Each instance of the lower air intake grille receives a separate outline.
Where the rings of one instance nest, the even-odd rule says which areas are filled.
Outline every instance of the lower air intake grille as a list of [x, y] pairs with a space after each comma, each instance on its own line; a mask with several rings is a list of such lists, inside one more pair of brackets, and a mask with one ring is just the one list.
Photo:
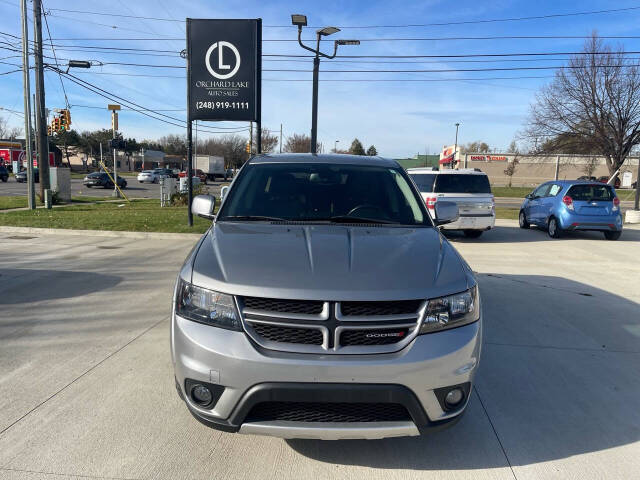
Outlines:
[[403, 421], [412, 420], [404, 405], [388, 403], [332, 403], [310, 402], [263, 402], [254, 406], [244, 422], [275, 421], [314, 422], [370, 422], [393, 421]]
[[267, 340], [274, 342], [313, 345], [323, 345], [323, 340], [322, 332], [318, 329], [300, 328], [290, 327], [270, 324], [256, 323], [249, 322], [249, 324], [257, 334]]
[[244, 297], [244, 307], [257, 310], [294, 314], [302, 314], [317, 315], [321, 313], [323, 309], [323, 301], [317, 301], [296, 300], [280, 299], [275, 299], [256, 297]]
[[392, 315], [415, 314], [422, 304], [422, 300], [411, 300], [407, 301], [389, 301], [359, 302], [341, 302], [341, 313], [345, 316], [369, 316]]

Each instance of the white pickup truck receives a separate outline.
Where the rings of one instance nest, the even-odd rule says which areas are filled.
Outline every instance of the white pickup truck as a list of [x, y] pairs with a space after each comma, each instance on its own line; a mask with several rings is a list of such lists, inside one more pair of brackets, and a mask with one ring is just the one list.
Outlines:
[[455, 222], [442, 226], [443, 229], [462, 230], [466, 237], [477, 238], [486, 230], [493, 228], [495, 224], [495, 202], [487, 175], [478, 169], [436, 170], [429, 168], [414, 168], [407, 170], [420, 192], [431, 215], [435, 218], [435, 205], [437, 201], [444, 200], [457, 203], [459, 211], [459, 219]]

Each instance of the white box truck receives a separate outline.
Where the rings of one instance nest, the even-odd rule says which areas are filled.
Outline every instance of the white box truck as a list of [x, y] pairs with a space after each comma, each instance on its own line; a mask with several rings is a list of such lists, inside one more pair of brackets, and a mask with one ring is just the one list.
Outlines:
[[208, 179], [215, 180], [217, 177], [227, 179], [227, 174], [224, 163], [224, 157], [220, 156], [198, 155], [194, 157], [194, 168], [202, 170], [206, 174]]

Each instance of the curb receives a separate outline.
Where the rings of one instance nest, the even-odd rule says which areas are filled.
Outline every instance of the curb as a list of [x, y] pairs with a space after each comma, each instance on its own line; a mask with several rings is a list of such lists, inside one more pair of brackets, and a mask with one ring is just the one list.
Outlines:
[[0, 226], [0, 233], [38, 234], [36, 235], [49, 234], [68, 236], [87, 236], [119, 238], [146, 239], [168, 239], [197, 240], [202, 236], [201, 234], [183, 233], [148, 232], [115, 231], [93, 230], [80, 230], [66, 229], [44, 228], [26, 227]]

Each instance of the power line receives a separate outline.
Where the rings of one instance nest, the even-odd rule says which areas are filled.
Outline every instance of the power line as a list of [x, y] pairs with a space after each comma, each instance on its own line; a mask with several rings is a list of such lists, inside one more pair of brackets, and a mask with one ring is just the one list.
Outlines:
[[[534, 35], [530, 36], [520, 35], [505, 35], [503, 36], [471, 36], [449, 37], [393, 37], [369, 38], [359, 39], [360, 42], [399, 42], [410, 41], [414, 42], [421, 41], [467, 41], [471, 40], [475, 41], [494, 40], [546, 40], [569, 39], [588, 39], [593, 37], [586, 35]], [[51, 40], [60, 41], [185, 41], [185, 38], [164, 37], [160, 38], [117, 38], [89, 37], [79, 38], [54, 38]], [[635, 35], [599, 35], [598, 37], [602, 39], [640, 39], [640, 36]], [[267, 39], [262, 38], [262, 42], [275, 42], [281, 43], [291, 42], [296, 43], [299, 41], [293, 38]], [[315, 39], [304, 39], [302, 41], [315, 42]]]
[[[45, 24], [51, 45], [51, 48], [56, 65], [59, 69], [59, 65], [55, 50], [53, 46], [53, 42], [51, 40], [51, 34], [48, 23], [47, 16], [44, 11], [44, 5], [41, 0], [41, 9], [45, 22]], [[59, 80], [61, 85], [64, 97], [65, 103], [67, 110], [69, 107], [69, 103], [66, 91], [63, 80], [62, 81], [62, 76], [58, 73]]]
[[[439, 26], [444, 26], [491, 23], [539, 20], [568, 17], [573, 16], [581, 16], [616, 13], [638, 10], [640, 7], [627, 7], [625, 8], [562, 13], [532, 16], [491, 19], [447, 22], [416, 24], [374, 25], [338, 25], [343, 29], [399, 28], [409, 28]], [[169, 18], [119, 14], [113, 13], [66, 9], [52, 8], [49, 11], [56, 11], [68, 13], [76, 13], [99, 16], [142, 19], [145, 20], [181, 23], [186, 21]], [[284, 28], [291, 27], [291, 25], [264, 25], [265, 28]], [[310, 28], [319, 28], [317, 27], [307, 27]]]
[[[113, 101], [124, 103], [129, 109], [163, 122], [184, 128], [187, 126], [181, 123], [174, 123], [175, 121], [180, 122], [185, 122], [182, 119], [161, 113], [157, 111], [142, 106], [132, 101], [123, 98], [75, 76], [66, 72], [62, 72], [55, 67], [48, 65], [47, 67], [51, 69], [55, 69], [69, 80], [103, 97]], [[234, 127], [203, 127], [207, 133], [235, 133], [248, 130], [248, 127], [231, 129]], [[222, 131], [210, 130], [213, 128], [220, 130], [230, 130], [226, 132]]]

